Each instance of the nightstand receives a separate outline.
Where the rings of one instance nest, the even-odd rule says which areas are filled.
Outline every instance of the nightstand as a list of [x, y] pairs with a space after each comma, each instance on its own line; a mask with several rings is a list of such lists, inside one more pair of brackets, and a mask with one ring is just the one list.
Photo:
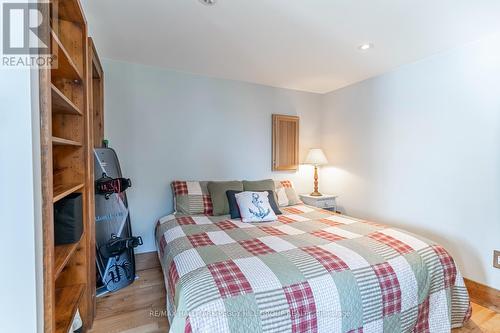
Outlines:
[[336, 201], [337, 195], [331, 195], [313, 196], [305, 194], [300, 194], [300, 198], [304, 203], [304, 204], [336, 212], [337, 210], [337, 205]]

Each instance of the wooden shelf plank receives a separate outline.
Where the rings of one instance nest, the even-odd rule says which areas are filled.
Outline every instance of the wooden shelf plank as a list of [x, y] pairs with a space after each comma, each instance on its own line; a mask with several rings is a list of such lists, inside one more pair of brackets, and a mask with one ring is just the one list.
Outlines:
[[55, 278], [56, 280], [63, 269], [69, 261], [76, 250], [78, 246], [79, 242], [72, 244], [56, 245], [54, 251], [54, 272]]
[[79, 115], [83, 115], [79, 108], [67, 97], [53, 84], [51, 84], [52, 108], [53, 113], [70, 114]]
[[76, 184], [60, 185], [54, 186], [53, 193], [53, 202], [56, 202], [61, 199], [72, 193], [76, 192], [84, 187], [84, 183], [79, 183], [81, 184]]
[[57, 64], [56, 68], [52, 68], [52, 77], [58, 79], [68, 79], [78, 81], [80, 82], [82, 80], [82, 76], [80, 72], [67, 51], [62, 44], [57, 36], [54, 31], [51, 31], [51, 36], [52, 54], [57, 55]]
[[55, 289], [56, 307], [55, 316], [55, 320], [56, 328], [55, 332], [60, 333], [66, 333], [68, 332], [74, 316], [77, 310], [83, 293], [85, 288], [85, 284], [76, 284], [78, 285], [67, 286], [69, 287], [59, 288]]
[[52, 141], [53, 145], [73, 146], [77, 146], [78, 147], [82, 146], [82, 144], [76, 141], [66, 139], [52, 136]]
[[65, 1], [60, 1], [59, 3], [58, 14], [60, 18], [64, 20], [73, 22], [77, 24], [86, 25], [86, 21], [82, 7], [80, 1], [76, 0], [67, 0]]

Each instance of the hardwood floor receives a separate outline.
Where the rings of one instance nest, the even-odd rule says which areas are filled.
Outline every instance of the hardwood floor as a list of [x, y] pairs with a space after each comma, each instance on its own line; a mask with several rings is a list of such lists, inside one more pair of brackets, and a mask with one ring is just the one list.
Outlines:
[[[93, 328], [89, 333], [151, 333], [168, 332], [168, 319], [161, 313], [165, 308], [165, 289], [161, 267], [152, 267], [138, 272], [139, 277], [131, 286], [112, 294], [107, 295], [97, 299], [97, 313]], [[452, 333], [469, 333], [473, 332], [500, 333], [500, 314], [482, 306], [472, 303], [473, 309], [472, 317], [465, 327], [453, 330]]]
[[490, 309], [484, 307], [475, 303], [471, 303], [472, 305], [472, 316], [465, 326], [459, 329], [452, 330], [452, 333], [466, 333], [473, 332], [496, 333], [500, 333], [500, 314]]
[[161, 268], [156, 267], [140, 271], [136, 274], [140, 277], [131, 285], [115, 293], [111, 293], [97, 299], [97, 309], [96, 316], [93, 327], [90, 333], [151, 333], [168, 332], [168, 322], [166, 317], [161, 315], [161, 311], [165, 309], [165, 290], [163, 277]]

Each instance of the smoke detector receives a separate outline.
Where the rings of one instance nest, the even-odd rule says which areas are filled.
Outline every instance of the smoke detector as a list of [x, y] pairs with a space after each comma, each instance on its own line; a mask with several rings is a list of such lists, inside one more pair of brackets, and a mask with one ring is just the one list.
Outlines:
[[208, 6], [212, 6], [216, 4], [217, 0], [198, 0], [203, 4]]
[[372, 43], [365, 43], [360, 45], [359, 44], [358, 49], [361, 51], [367, 51], [373, 48], [374, 48], [374, 44]]

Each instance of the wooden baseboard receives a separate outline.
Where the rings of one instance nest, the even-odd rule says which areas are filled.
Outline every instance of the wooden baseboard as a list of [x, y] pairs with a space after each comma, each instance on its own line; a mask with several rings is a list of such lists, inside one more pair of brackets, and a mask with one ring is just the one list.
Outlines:
[[492, 288], [471, 280], [464, 278], [464, 281], [469, 293], [470, 300], [475, 303], [492, 310], [500, 313], [500, 291], [496, 289]]
[[136, 254], [135, 257], [136, 271], [147, 270], [147, 269], [158, 268], [160, 267], [160, 264], [157, 252], [148, 252], [144, 253]]

